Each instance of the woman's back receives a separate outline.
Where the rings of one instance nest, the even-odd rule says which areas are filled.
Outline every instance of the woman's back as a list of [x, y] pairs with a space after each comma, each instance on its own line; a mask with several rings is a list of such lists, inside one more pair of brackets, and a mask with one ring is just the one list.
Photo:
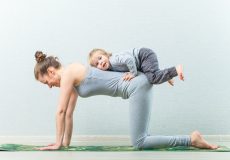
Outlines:
[[87, 97], [95, 95], [106, 95], [116, 97], [121, 97], [125, 99], [129, 98], [132, 94], [136, 92], [137, 88], [143, 87], [145, 85], [150, 86], [147, 79], [144, 74], [140, 73], [139, 74], [139, 75], [130, 81], [124, 81], [122, 77], [123, 77], [124, 73], [123, 72], [119, 72], [103, 71], [93, 67], [88, 67], [87, 72], [85, 78], [79, 85], [75, 86], [76, 89], [81, 97]]

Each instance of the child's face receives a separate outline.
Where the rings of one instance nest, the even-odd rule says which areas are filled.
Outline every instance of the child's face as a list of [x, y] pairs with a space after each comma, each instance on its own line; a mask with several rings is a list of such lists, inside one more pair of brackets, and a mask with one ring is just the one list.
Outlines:
[[92, 65], [97, 68], [103, 70], [107, 70], [109, 67], [110, 66], [109, 59], [108, 57], [100, 53], [96, 52], [91, 58], [92, 60]]

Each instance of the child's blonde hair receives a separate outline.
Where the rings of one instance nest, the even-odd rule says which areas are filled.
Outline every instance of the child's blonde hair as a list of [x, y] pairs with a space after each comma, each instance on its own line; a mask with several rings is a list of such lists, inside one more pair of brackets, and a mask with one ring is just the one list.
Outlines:
[[112, 53], [107, 52], [103, 49], [96, 48], [94, 49], [91, 51], [90, 51], [88, 59], [89, 64], [92, 66], [93, 66], [92, 56], [97, 53], [101, 54], [102, 55], [107, 56], [108, 58], [113, 55], [112, 54]]

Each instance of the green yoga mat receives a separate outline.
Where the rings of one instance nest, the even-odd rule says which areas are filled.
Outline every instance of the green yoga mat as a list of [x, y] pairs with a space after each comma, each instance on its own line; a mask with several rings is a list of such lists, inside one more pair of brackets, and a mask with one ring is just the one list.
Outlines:
[[[116, 152], [129, 151], [141, 151], [136, 149], [131, 146], [72, 146], [68, 147], [63, 147], [59, 150], [57, 151], [109, 151], [113, 152], [118, 151]], [[183, 151], [190, 152], [188, 151], [197, 152], [230, 152], [230, 148], [223, 146], [222, 146], [216, 150], [203, 149], [199, 149], [192, 147], [177, 147], [160, 149], [156, 149], [142, 150], [143, 151]], [[26, 145], [16, 144], [3, 144], [1, 145], [0, 146], [0, 151], [40, 151], [34, 148], [41, 147], [41, 146]]]

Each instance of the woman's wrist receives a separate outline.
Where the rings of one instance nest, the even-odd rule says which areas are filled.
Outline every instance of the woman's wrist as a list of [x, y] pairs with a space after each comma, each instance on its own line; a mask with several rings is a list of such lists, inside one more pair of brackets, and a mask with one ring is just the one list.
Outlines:
[[69, 147], [69, 143], [67, 143], [63, 142], [62, 145], [64, 147]]

